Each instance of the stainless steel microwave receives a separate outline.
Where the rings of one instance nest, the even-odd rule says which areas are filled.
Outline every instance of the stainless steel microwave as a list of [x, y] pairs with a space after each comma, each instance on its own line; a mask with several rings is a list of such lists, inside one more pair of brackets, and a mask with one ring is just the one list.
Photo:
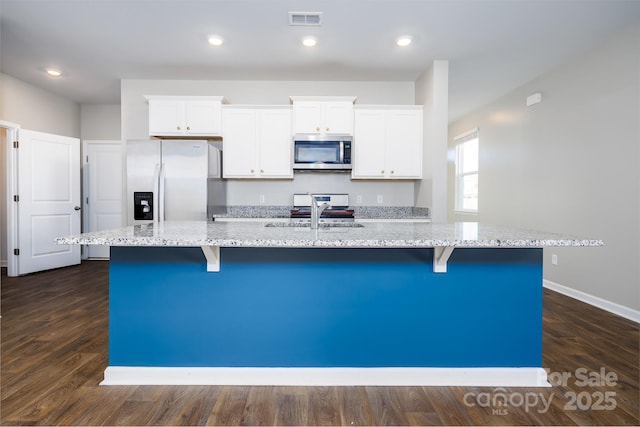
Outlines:
[[294, 170], [348, 170], [352, 169], [352, 146], [353, 140], [351, 135], [329, 135], [297, 134], [294, 138], [293, 151], [294, 164], [293, 166]]

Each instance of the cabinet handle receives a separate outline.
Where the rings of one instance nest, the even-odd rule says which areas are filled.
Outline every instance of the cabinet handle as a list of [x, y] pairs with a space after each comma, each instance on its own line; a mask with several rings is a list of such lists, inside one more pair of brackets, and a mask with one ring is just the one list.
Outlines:
[[251, 169], [250, 172], [253, 173], [254, 173], [254, 169]]
[[394, 170], [391, 170], [391, 174], [394, 174]]
[[381, 174], [384, 174], [384, 170], [381, 170]]
[[316, 127], [316, 131], [320, 131], [320, 127]]
[[261, 168], [260, 173], [264, 173], [264, 170], [262, 169]]
[[181, 130], [181, 127], [179, 126], [176, 127], [177, 130]]
[[190, 131], [190, 127], [188, 125], [186, 129], [188, 130], [186, 131]]
[[328, 126], [326, 129], [327, 133], [330, 129]]

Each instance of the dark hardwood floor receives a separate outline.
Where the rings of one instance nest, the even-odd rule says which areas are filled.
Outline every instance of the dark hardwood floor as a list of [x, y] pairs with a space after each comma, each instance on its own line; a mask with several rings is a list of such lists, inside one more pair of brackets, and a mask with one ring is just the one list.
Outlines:
[[[635, 323], [548, 290], [544, 294], [544, 364], [557, 384], [550, 388], [408, 387], [252, 387], [210, 386], [97, 386], [107, 365], [108, 333], [108, 262], [88, 261], [81, 265], [17, 278], [7, 278], [4, 270], [1, 282], [1, 425], [438, 425], [639, 425], [639, 326]], [[496, 339], [510, 339], [496, 331]]]

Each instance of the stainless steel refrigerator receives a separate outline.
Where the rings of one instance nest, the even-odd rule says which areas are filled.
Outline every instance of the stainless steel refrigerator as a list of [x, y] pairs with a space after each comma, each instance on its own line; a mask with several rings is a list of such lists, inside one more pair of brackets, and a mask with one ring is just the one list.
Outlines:
[[203, 140], [129, 140], [127, 144], [127, 221], [129, 225], [153, 221], [176, 220], [206, 220], [208, 216], [208, 206], [220, 206], [225, 204], [226, 197], [224, 184], [221, 179], [221, 159], [220, 150], [211, 142]]

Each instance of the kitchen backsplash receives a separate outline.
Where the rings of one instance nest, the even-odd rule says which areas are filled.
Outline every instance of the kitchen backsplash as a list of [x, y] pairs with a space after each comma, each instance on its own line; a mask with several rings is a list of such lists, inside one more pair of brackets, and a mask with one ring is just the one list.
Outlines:
[[[406, 206], [353, 206], [355, 219], [394, 219], [423, 218], [430, 218], [430, 212], [429, 208], [418, 208]], [[289, 218], [291, 206], [276, 206], [270, 205], [248, 206], [242, 206], [232, 205], [215, 211], [210, 215], [217, 218]]]
[[414, 206], [414, 181], [352, 180], [349, 173], [296, 173], [294, 180], [227, 180], [227, 196], [226, 205], [231, 206], [255, 205], [292, 206], [293, 193], [349, 193], [351, 206]]

